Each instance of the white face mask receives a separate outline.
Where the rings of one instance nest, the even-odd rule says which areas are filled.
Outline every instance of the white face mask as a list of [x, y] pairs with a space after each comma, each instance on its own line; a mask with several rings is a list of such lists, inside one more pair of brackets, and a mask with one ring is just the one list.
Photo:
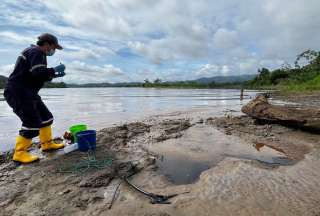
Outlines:
[[49, 56], [53, 56], [55, 52], [55, 49], [50, 49], [47, 53], [46, 55]]

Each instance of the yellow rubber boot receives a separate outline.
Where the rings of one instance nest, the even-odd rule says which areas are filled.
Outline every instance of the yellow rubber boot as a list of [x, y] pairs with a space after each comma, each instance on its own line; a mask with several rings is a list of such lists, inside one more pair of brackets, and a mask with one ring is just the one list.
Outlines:
[[31, 146], [32, 140], [30, 139], [25, 138], [19, 135], [16, 139], [16, 144], [14, 153], [13, 157], [13, 161], [19, 162], [22, 163], [30, 163], [39, 160], [39, 158], [27, 152], [27, 149]]
[[47, 126], [47, 127], [40, 128], [40, 133], [39, 135], [41, 146], [42, 151], [58, 150], [59, 149], [64, 148], [64, 144], [57, 144], [53, 142], [52, 137], [52, 131], [51, 126]]

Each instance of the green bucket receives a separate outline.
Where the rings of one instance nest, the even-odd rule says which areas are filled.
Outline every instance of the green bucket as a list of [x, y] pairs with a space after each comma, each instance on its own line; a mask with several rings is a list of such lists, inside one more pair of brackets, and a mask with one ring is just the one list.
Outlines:
[[77, 136], [75, 135], [79, 132], [87, 130], [87, 125], [83, 124], [77, 124], [79, 125], [74, 125], [69, 128], [69, 129], [71, 133], [74, 138], [74, 142], [77, 143], [78, 139], [77, 141]]

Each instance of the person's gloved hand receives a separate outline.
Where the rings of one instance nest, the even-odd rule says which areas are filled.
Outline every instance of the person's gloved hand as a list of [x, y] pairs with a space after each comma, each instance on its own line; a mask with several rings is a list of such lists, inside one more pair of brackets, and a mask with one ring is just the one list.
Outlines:
[[66, 67], [65, 66], [64, 64], [61, 64], [53, 68], [55, 72], [54, 77], [56, 77], [54, 78], [61, 77], [65, 76], [65, 72], [64, 72]]
[[57, 78], [62, 77], [66, 75], [65, 72], [61, 71], [63, 72], [55, 72], [54, 77], [55, 78]]

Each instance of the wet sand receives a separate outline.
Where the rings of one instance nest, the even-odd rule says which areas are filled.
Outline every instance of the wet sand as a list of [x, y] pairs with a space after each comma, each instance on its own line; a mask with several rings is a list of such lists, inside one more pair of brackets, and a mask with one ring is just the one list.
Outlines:
[[[210, 111], [196, 112], [180, 112], [151, 117], [142, 121], [103, 129], [97, 135], [97, 159], [113, 159], [112, 166], [102, 170], [92, 169], [84, 173], [58, 173], [58, 168], [62, 166], [70, 166], [84, 158], [87, 153], [75, 152], [65, 155], [51, 154], [39, 162], [32, 165], [16, 167], [12, 162], [2, 159], [0, 166], [0, 215], [147, 215], [159, 216], [178, 215], [265, 215], [320, 215], [320, 146], [319, 135], [271, 124], [260, 124], [251, 118], [239, 115], [231, 110], [226, 112], [225, 117], [211, 117]], [[128, 160], [142, 171], [131, 177], [132, 182], [153, 193], [168, 194], [189, 192], [172, 198], [170, 205], [152, 205], [149, 199], [133, 190], [123, 183], [120, 186], [112, 208], [108, 208], [120, 180], [121, 173], [126, 173]]]

